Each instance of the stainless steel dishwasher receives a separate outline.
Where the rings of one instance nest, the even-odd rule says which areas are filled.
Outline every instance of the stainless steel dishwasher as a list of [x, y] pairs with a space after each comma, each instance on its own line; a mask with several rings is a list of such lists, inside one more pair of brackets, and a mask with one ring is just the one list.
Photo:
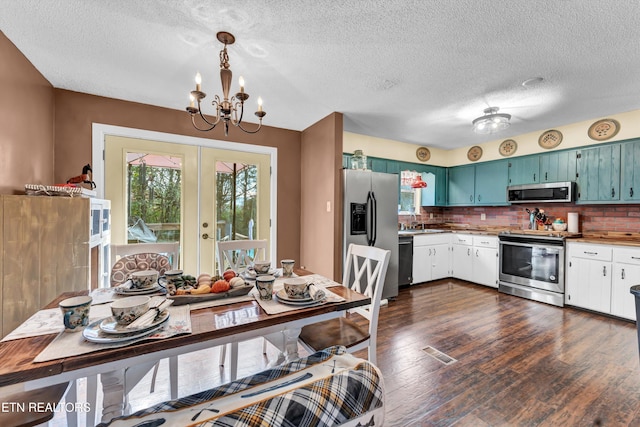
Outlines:
[[399, 239], [398, 268], [398, 286], [409, 285], [414, 281], [412, 277], [413, 263], [413, 235], [400, 235]]

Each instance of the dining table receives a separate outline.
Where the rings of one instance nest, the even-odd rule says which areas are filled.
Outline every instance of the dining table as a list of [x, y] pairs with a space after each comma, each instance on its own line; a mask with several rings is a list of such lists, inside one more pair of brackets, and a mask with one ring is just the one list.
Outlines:
[[[0, 342], [0, 394], [18, 389], [33, 390], [82, 378], [95, 378], [100, 375], [103, 393], [102, 422], [124, 414], [126, 410], [124, 371], [135, 366], [152, 366], [160, 360], [220, 345], [230, 344], [237, 346], [238, 342], [265, 336], [282, 351], [278, 362], [289, 361], [298, 358], [298, 336], [303, 326], [341, 316], [348, 310], [370, 304], [370, 298], [326, 278], [325, 285], [327, 290], [337, 297], [318, 304], [290, 307], [285, 310], [268, 313], [256, 298], [247, 298], [225, 304], [201, 308], [196, 307], [189, 310], [190, 331], [161, 339], [145, 339], [115, 348], [98, 349], [83, 354], [69, 355], [51, 360], [39, 361], [38, 357], [63, 332], [28, 337]], [[42, 309], [57, 308], [60, 301], [73, 296], [86, 295], [89, 291], [64, 292]], [[323, 278], [306, 270], [296, 268], [295, 275]], [[273, 337], [281, 337], [280, 343]], [[67, 395], [68, 400], [76, 397]]]

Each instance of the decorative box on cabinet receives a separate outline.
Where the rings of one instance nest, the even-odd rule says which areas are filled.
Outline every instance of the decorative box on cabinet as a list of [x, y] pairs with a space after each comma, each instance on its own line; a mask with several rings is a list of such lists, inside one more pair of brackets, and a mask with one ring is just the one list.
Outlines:
[[89, 288], [90, 266], [90, 199], [82, 198], [28, 196], [1, 195], [0, 200], [0, 222], [1, 226], [0, 247], [2, 258], [0, 265], [0, 296], [2, 310], [0, 317], [2, 336], [14, 329], [26, 319], [63, 292], [85, 290]]

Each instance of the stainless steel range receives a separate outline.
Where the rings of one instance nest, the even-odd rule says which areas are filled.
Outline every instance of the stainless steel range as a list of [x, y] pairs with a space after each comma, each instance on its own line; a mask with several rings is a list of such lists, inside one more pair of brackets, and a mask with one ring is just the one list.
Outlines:
[[565, 237], [559, 233], [538, 234], [518, 234], [509, 232], [499, 233], [499, 291], [505, 293], [562, 307], [564, 303], [565, 281]]

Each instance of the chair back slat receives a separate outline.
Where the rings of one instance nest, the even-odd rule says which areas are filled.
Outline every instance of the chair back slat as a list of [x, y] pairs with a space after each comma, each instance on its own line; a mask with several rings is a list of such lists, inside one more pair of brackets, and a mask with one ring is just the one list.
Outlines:
[[217, 243], [218, 249], [217, 253], [218, 259], [218, 265], [219, 275], [222, 275], [224, 271], [228, 268], [238, 271], [250, 265], [254, 260], [266, 260], [267, 251], [268, 245], [267, 240], [236, 240], [232, 241], [220, 241]]
[[354, 309], [351, 311], [356, 312], [369, 320], [369, 328], [370, 335], [375, 336], [377, 328], [377, 322], [380, 303], [390, 256], [390, 251], [374, 247], [351, 244], [348, 249], [345, 265], [343, 280], [343, 285], [355, 291], [363, 294], [371, 298], [372, 303], [367, 306]]

